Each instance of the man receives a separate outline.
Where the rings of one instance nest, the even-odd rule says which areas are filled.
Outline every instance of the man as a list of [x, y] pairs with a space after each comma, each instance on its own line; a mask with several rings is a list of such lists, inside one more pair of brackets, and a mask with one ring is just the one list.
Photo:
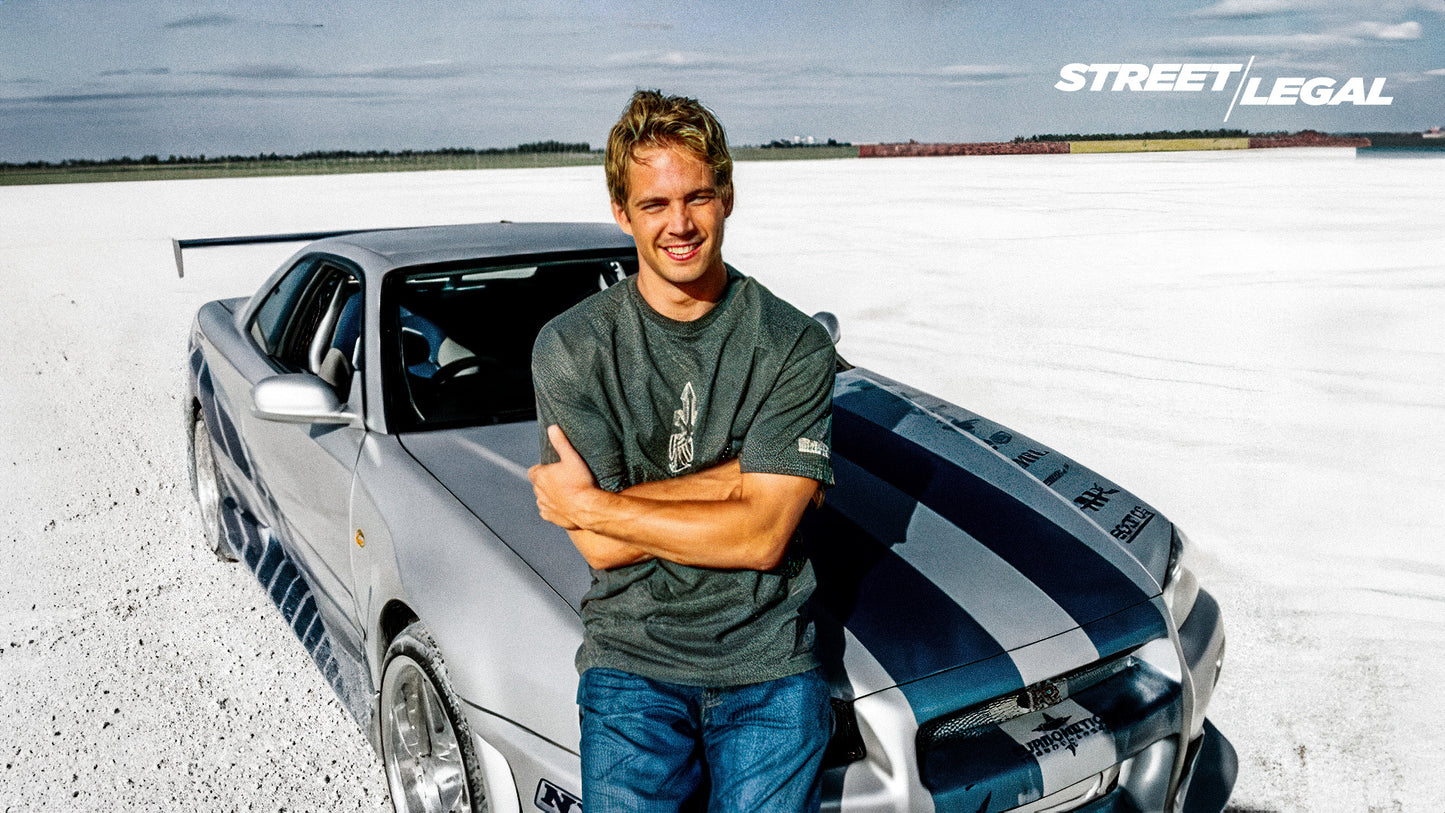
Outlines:
[[830, 729], [829, 691], [818, 670], [807, 603], [814, 586], [812, 567], [790, 543], [805, 508], [833, 478], [828, 453], [835, 354], [825, 329], [722, 261], [723, 226], [733, 206], [732, 167], [722, 127], [696, 100], [639, 90], [608, 137], [606, 171], [614, 218], [636, 242], [640, 272], [554, 319], [539, 334], [533, 359], [543, 463], [530, 471], [542, 517], [564, 528], [593, 570], [594, 582], [583, 602], [584, 642], [578, 653], [584, 803], [589, 811], [675, 811], [705, 788], [709, 810], [790, 813], [818, 809], [820, 763]]

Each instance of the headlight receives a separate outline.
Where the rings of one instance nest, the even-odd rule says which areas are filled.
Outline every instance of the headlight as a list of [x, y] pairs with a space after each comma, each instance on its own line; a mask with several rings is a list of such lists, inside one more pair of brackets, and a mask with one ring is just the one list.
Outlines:
[[1182, 626], [1192, 610], [1199, 591], [1198, 581], [1186, 563], [1190, 544], [1188, 538], [1176, 525], [1172, 529], [1169, 558], [1165, 578], [1162, 586], [1164, 601], [1177, 627]]

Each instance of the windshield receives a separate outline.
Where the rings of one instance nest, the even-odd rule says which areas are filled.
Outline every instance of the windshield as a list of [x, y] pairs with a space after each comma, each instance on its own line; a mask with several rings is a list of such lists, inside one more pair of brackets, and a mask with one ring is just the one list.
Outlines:
[[454, 264], [389, 273], [383, 297], [384, 359], [389, 421], [400, 431], [532, 420], [536, 417], [530, 366], [532, 345], [541, 327], [553, 317], [636, 270], [636, 255], [586, 258], [566, 258], [511, 265]]

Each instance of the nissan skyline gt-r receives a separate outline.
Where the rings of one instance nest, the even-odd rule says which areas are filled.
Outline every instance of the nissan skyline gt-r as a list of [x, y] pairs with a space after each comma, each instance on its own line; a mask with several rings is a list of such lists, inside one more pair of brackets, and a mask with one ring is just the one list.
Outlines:
[[[208, 546], [251, 570], [380, 755], [394, 805], [398, 811], [581, 811], [574, 655], [583, 636], [578, 608], [592, 575], [563, 530], [540, 519], [526, 470], [540, 459], [529, 356], [538, 328], [562, 310], [637, 271], [633, 241], [610, 224], [494, 224], [337, 233], [305, 245], [252, 295], [201, 306], [190, 333], [187, 414], [195, 489]], [[1047, 446], [952, 404], [840, 360], [834, 391], [833, 450], [836, 484], [799, 532], [817, 572], [818, 650], [833, 689], [834, 729], [824, 771], [825, 809], [848, 811], [1221, 811], [1234, 784], [1235, 752], [1205, 716], [1225, 651], [1219, 606], [1186, 567], [1189, 543], [1180, 529], [1123, 487]]]

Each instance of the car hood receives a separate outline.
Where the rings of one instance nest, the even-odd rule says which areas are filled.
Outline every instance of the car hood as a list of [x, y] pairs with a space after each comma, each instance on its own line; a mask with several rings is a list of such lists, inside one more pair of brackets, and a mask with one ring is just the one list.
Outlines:
[[[1054, 450], [953, 405], [861, 368], [838, 374], [834, 396], [833, 457], [836, 481], [820, 510], [810, 512], [802, 529], [818, 578], [820, 656], [845, 668], [857, 696], [982, 661], [1007, 659], [1005, 653], [1038, 652], [1038, 643], [1051, 640], [1050, 668], [1068, 669], [1113, 653], [1109, 644], [1086, 630], [1110, 626], [1102, 621], [1158, 595], [1169, 548], [1170, 524], [1131, 494]], [[537, 424], [528, 422], [408, 434], [401, 440], [407, 450], [576, 609], [591, 583], [590, 572], [561, 529], [539, 519], [526, 469], [539, 460]]]
[[[1084, 665], [1139, 643], [1117, 628], [1130, 607], [1154, 615], [1147, 603], [1159, 593], [1172, 533], [1169, 523], [1129, 492], [1053, 449], [936, 397], [860, 368], [839, 374], [834, 390], [833, 459], [836, 481], [822, 508], [806, 517], [806, 537], [819, 579], [817, 603], [826, 619], [837, 623], [850, 678], [870, 674], [867, 689], [912, 681], [986, 660], [1010, 672], [1017, 685]], [[828, 656], [827, 623], [820, 623], [820, 645]], [[872, 663], [855, 663], [864, 651]]]

